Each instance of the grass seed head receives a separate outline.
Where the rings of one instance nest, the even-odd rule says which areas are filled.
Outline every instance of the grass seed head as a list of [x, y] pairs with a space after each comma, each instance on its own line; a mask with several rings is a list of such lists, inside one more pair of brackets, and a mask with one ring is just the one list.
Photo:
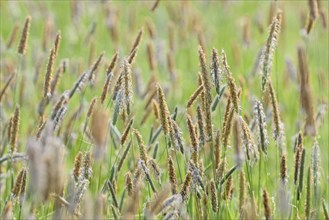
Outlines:
[[29, 31], [31, 23], [31, 18], [32, 20], [31, 16], [28, 16], [25, 21], [24, 27], [22, 32], [20, 42], [18, 48], [18, 53], [22, 55], [25, 55], [27, 50], [27, 43], [29, 35]]

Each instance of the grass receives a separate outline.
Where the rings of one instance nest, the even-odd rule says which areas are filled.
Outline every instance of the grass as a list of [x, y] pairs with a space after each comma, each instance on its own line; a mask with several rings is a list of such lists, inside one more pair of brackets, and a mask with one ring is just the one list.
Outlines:
[[[74, 3], [67, 1], [32, 2], [28, 1], [0, 1], [1, 26], [0, 51], [1, 91], [12, 73], [17, 73], [0, 103], [1, 136], [0, 141], [0, 159], [9, 158], [0, 163], [0, 211], [2, 217], [11, 216], [18, 219], [34, 216], [38, 218], [78, 218], [70, 210], [70, 205], [79, 204], [78, 213], [84, 218], [160, 218], [169, 213], [181, 217], [200, 218], [206, 215], [202, 210], [207, 210], [207, 218], [237, 219], [244, 213], [243, 218], [253, 217], [239, 209], [239, 174], [241, 169], [245, 172], [246, 186], [245, 210], [252, 210], [252, 194], [257, 204], [257, 218], [264, 218], [263, 190], [268, 192], [272, 218], [324, 218], [324, 212], [319, 203], [324, 198], [324, 206], [328, 207], [329, 190], [328, 186], [329, 168], [329, 118], [327, 112], [318, 127], [316, 137], [305, 135], [303, 141], [305, 156], [303, 187], [300, 200], [296, 199], [297, 187], [294, 183], [294, 137], [304, 126], [305, 114], [301, 109], [297, 49], [300, 45], [306, 50], [312, 101], [316, 115], [321, 104], [328, 105], [329, 84], [328, 29], [323, 27], [321, 17], [317, 18], [315, 25], [308, 36], [302, 35], [306, 20], [299, 18], [307, 14], [309, 10], [307, 1], [285, 1], [281, 2], [259, 1], [211, 1], [207, 2], [195, 1], [186, 2], [170, 1], [161, 1], [155, 10], [151, 11], [153, 1], [128, 1], [96, 2], [76, 1], [80, 11], [76, 20], [72, 20]], [[226, 193], [227, 181], [222, 184], [216, 178], [212, 141], [199, 145], [197, 168], [193, 169], [188, 165], [193, 151], [187, 125], [187, 115], [191, 115], [195, 129], [199, 135], [196, 107], [202, 104], [199, 97], [190, 109], [185, 109], [188, 99], [198, 87], [198, 74], [200, 70], [198, 56], [199, 36], [203, 39], [208, 75], [212, 48], [225, 51], [232, 76], [237, 87], [241, 89], [238, 114], [244, 117], [250, 128], [256, 147], [258, 147], [257, 130], [252, 128], [255, 97], [262, 102], [266, 116], [269, 141], [266, 156], [261, 150], [258, 162], [243, 161], [232, 174], [233, 182], [232, 199], [222, 199], [222, 193]], [[45, 111], [45, 117], [49, 126], [53, 107], [63, 92], [71, 89], [82, 73], [91, 69], [92, 65], [104, 50], [104, 56], [96, 73], [96, 80], [94, 86], [87, 80], [83, 88], [68, 101], [67, 110], [57, 132], [46, 135], [45, 128], [41, 140], [53, 140], [41, 144], [47, 150], [33, 159], [29, 150], [31, 146], [37, 146], [40, 141], [33, 140], [37, 133], [39, 121], [37, 108], [43, 96], [43, 87], [49, 53], [58, 30], [62, 36], [58, 55], [55, 60], [53, 75], [63, 59], [68, 59], [68, 66], [61, 79], [58, 87]], [[266, 42], [269, 32], [271, 6], [283, 9], [283, 19], [277, 47], [273, 56], [273, 65], [270, 77], [278, 103], [281, 120], [284, 124], [288, 175], [284, 191], [289, 197], [287, 202], [280, 199], [280, 159], [282, 153], [272, 135], [272, 108], [268, 98], [261, 88], [262, 78], [258, 69], [256, 76], [251, 74], [259, 50]], [[175, 150], [172, 139], [161, 131], [153, 144], [149, 141], [161, 124], [161, 119], [155, 117], [151, 102], [150, 115], [144, 124], [139, 124], [146, 112], [144, 108], [153, 87], [145, 98], [138, 94], [137, 84], [143, 94], [152, 75], [163, 89], [169, 112], [173, 114], [176, 106], [178, 110], [175, 120], [182, 131], [185, 154]], [[116, 80], [122, 69], [123, 57], [128, 56], [140, 28], [144, 26], [144, 33], [134, 62], [128, 65], [132, 71], [133, 102], [130, 106], [131, 113], [124, 119], [120, 114], [115, 125], [111, 125], [116, 104], [112, 99]], [[79, 151], [84, 152], [91, 151], [94, 157], [99, 150], [102, 160], [93, 160], [91, 178], [79, 178], [74, 189], [77, 190], [83, 181], [88, 181], [87, 186], [80, 189], [85, 191], [80, 202], [70, 200], [69, 182], [75, 165], [74, 160]], [[179, 194], [189, 167], [193, 178], [186, 201], [174, 205], [177, 212], [164, 211], [148, 202], [155, 201], [161, 205], [170, 196], [168, 162], [168, 155], [172, 157], [176, 172]], [[134, 120], [132, 127], [140, 132], [149, 158], [153, 156], [156, 143], [158, 147], [155, 161], [162, 171], [159, 178], [153, 175], [151, 167], [145, 172], [139, 164], [140, 144], [131, 130], [124, 145], [120, 145], [120, 136], [133, 116]], [[106, 77], [105, 70], [116, 50], [119, 57], [104, 105], [95, 104], [94, 117], [86, 118], [89, 105], [94, 97], [100, 98]], [[240, 136], [236, 131], [234, 115], [227, 153], [224, 153], [227, 163], [224, 175], [237, 164], [237, 148], [245, 157]], [[7, 133], [9, 119], [14, 114], [16, 105], [20, 107], [20, 117], [17, 152], [26, 157], [13, 160]], [[316, 139], [320, 150], [318, 198], [315, 198], [315, 188], [308, 186], [308, 175], [308, 168], [312, 166], [312, 151]], [[213, 133], [223, 129], [223, 119], [228, 98], [231, 93], [228, 85], [212, 116]], [[20, 57], [17, 52], [20, 35], [25, 19], [29, 14], [32, 18], [26, 54]], [[27, 180], [25, 192], [19, 200], [11, 196], [18, 174], [22, 168], [27, 168]], [[218, 212], [213, 212], [210, 193], [206, 209], [201, 197], [210, 192], [210, 182], [214, 177], [218, 200]], [[142, 172], [142, 181], [135, 180], [135, 194], [128, 196], [125, 184], [128, 170], [136, 177], [136, 169]], [[31, 163], [35, 160], [53, 164], [50, 174], [34, 176]], [[157, 69], [150, 71], [146, 45], [150, 43], [154, 45], [156, 55]], [[19, 30], [11, 48], [7, 48], [6, 44], [15, 23], [19, 23]], [[114, 24], [118, 32], [118, 38], [116, 42], [107, 27], [114, 15], [118, 16]], [[131, 140], [131, 146], [120, 172], [114, 169]], [[44, 28], [47, 21], [52, 24], [45, 51], [41, 45], [44, 40]], [[167, 66], [167, 52], [174, 58], [174, 79]], [[156, 35], [153, 40], [147, 31], [146, 20], [154, 24]], [[243, 44], [243, 26], [247, 21], [249, 34], [248, 45]], [[56, 193], [71, 204], [66, 207], [53, 197], [51, 193]], [[58, 163], [55, 157], [62, 158], [57, 142], [64, 143], [63, 163]], [[310, 214], [306, 215], [305, 202], [308, 195], [312, 197]], [[287, 69], [286, 59], [290, 59], [297, 75], [291, 75]], [[57, 189], [54, 183], [57, 177], [63, 178], [62, 189]], [[329, 3], [321, 0], [321, 9], [328, 14]], [[170, 50], [170, 27], [172, 25], [174, 50]], [[199, 175], [206, 188], [202, 189], [195, 180]], [[41, 64], [39, 77], [34, 81], [37, 64]], [[144, 214], [146, 204], [151, 204], [151, 214]], [[39, 181], [38, 189], [34, 192], [31, 185]], [[160, 195], [163, 190], [168, 190], [163, 196], [155, 196], [154, 190]], [[43, 201], [36, 192], [47, 195]], [[223, 74], [221, 84], [228, 84]], [[44, 192], [39, 187], [52, 186]], [[284, 203], [289, 207], [286, 214], [283, 209]], [[87, 130], [83, 133], [83, 126], [87, 120]], [[90, 29], [96, 24], [94, 32], [90, 36]], [[210, 93], [215, 97], [215, 85]], [[135, 75], [140, 75], [140, 84], [136, 79]], [[111, 179], [111, 190], [106, 187]], [[258, 29], [257, 21], [264, 31]], [[9, 206], [11, 200], [13, 205], [11, 211]], [[121, 199], [124, 206], [120, 210]], [[155, 94], [154, 100], [160, 103]], [[68, 139], [64, 137], [67, 129]]]

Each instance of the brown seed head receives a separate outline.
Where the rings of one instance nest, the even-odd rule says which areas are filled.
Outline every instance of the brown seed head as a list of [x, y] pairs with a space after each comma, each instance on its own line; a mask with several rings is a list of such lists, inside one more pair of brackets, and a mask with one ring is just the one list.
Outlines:
[[106, 98], [108, 94], [109, 88], [113, 74], [111, 73], [110, 73], [106, 76], [106, 79], [105, 83], [103, 87], [102, 93], [100, 101], [101, 101], [101, 104], [103, 104], [106, 99]]
[[17, 146], [18, 135], [19, 133], [20, 117], [20, 108], [18, 107], [16, 107], [15, 112], [13, 119], [12, 128], [11, 127], [12, 133], [11, 138], [10, 143], [11, 141], [11, 151], [13, 154], [16, 150]]
[[204, 114], [200, 106], [198, 106], [197, 109], [197, 114], [198, 124], [199, 138], [199, 142], [202, 144], [204, 144], [205, 140], [204, 123]]
[[[98, 107], [93, 110], [91, 117], [90, 127], [91, 133], [91, 134], [97, 146], [97, 148], [101, 148], [98, 150], [100, 150], [105, 147], [106, 137], [107, 137], [108, 123], [108, 113], [104, 108]], [[98, 156], [96, 155], [95, 155], [96, 157]]]
[[190, 115], [187, 115], [187, 120], [188, 128], [190, 136], [192, 147], [192, 160], [196, 166], [198, 163], [198, 150], [199, 144], [196, 132], [195, 126], [194, 126]]
[[280, 116], [280, 112], [279, 112], [277, 100], [272, 84], [271, 80], [269, 80], [268, 85], [269, 92], [271, 100], [272, 108], [273, 112], [274, 130], [274, 138], [276, 141], [279, 137], [281, 128], [280, 124], [281, 124]]
[[58, 31], [55, 39], [54, 46], [54, 56], [57, 57], [60, 44], [61, 38], [61, 31]]
[[73, 175], [75, 181], [78, 182], [79, 176], [80, 176], [80, 172], [82, 164], [83, 155], [81, 151], [79, 151], [75, 158], [74, 164]]
[[318, 17], [318, 1], [316, 0], [309, 0], [309, 2], [308, 0], [309, 4], [310, 16], [313, 21], [314, 20]]
[[51, 92], [51, 84], [53, 68], [55, 60], [55, 53], [54, 49], [51, 49], [50, 52], [47, 65], [45, 78], [44, 85], [44, 90], [43, 97], [46, 98], [50, 97], [52, 95]]
[[121, 145], [124, 145], [127, 139], [133, 123], [134, 122], [134, 118], [131, 118], [122, 135], [121, 138], [120, 143], [121, 141]]
[[142, 38], [144, 30], [144, 28], [141, 28], [137, 36], [130, 52], [130, 56], [132, 54], [134, 50], [138, 48]]
[[50, 94], [54, 94], [56, 90], [63, 73], [64, 73], [64, 66], [65, 61], [64, 60], [57, 69], [55, 74], [54, 79], [52, 79], [50, 87]]
[[161, 120], [162, 127], [165, 134], [166, 135], [170, 134], [169, 133], [169, 112], [167, 104], [164, 93], [160, 85], [161, 84], [157, 84], [157, 91], [159, 103], [160, 110]]
[[88, 118], [92, 115], [96, 101], [97, 101], [97, 97], [94, 97], [91, 101], [87, 114], [87, 118]]
[[223, 152], [224, 157], [226, 154], [226, 152], [229, 141], [231, 130], [234, 113], [234, 108], [231, 103], [231, 97], [228, 101], [225, 114], [223, 123], [222, 138], [223, 148], [224, 146]]
[[264, 213], [266, 220], [272, 219], [271, 218], [271, 213], [270, 202], [270, 198], [268, 193], [265, 188], [264, 190], [263, 188], [263, 199]]
[[287, 167], [286, 154], [284, 153], [283, 155], [282, 153], [280, 165], [280, 170], [281, 180], [283, 184], [286, 184], [288, 178], [287, 177]]
[[169, 178], [171, 186], [171, 190], [173, 195], [177, 194], [178, 190], [177, 192], [177, 180], [176, 173], [174, 165], [174, 163], [171, 157], [169, 156], [168, 162]]
[[204, 112], [205, 110], [206, 131], [207, 135], [207, 139], [209, 142], [212, 138], [212, 133], [211, 114], [211, 104], [212, 100], [211, 91], [211, 86], [210, 77], [207, 70], [206, 63], [206, 58], [202, 47], [200, 45], [198, 50], [199, 56], [199, 63], [201, 71], [202, 81], [204, 89], [204, 97], [205, 107]]
[[106, 52], [101, 52], [101, 53], [98, 58], [93, 65], [90, 71], [89, 76], [89, 80], [93, 80], [95, 79], [95, 75], [97, 70], [99, 67], [103, 57], [105, 53]]
[[126, 188], [128, 192], [128, 196], [132, 196], [132, 195], [134, 191], [134, 187], [132, 179], [132, 176], [130, 172], [128, 171], [126, 175], [126, 179], [125, 184], [126, 182]]
[[86, 152], [84, 156], [83, 167], [83, 174], [85, 179], [90, 179], [90, 178], [92, 174], [92, 155], [90, 151], [89, 151], [87, 152]]
[[217, 94], [220, 94], [220, 76], [220, 64], [218, 52], [216, 48], [213, 48], [212, 53], [212, 60], [210, 68], [212, 72], [212, 74], [214, 78], [215, 86]]
[[267, 82], [270, 77], [270, 76], [272, 69], [273, 59], [275, 48], [277, 47], [277, 43], [279, 39], [279, 35], [281, 28], [282, 15], [282, 11], [278, 10], [276, 15], [277, 16], [273, 17], [272, 22], [270, 26], [270, 32], [263, 52], [262, 63], [262, 91], [265, 91]]
[[133, 129], [133, 132], [136, 137], [139, 147], [140, 159], [144, 161], [146, 165], [147, 163], [148, 165], [148, 157], [146, 149], [146, 147], [143, 140], [141, 135], [137, 129]]
[[109, 74], [113, 72], [116, 65], [116, 63], [118, 59], [118, 51], [116, 51], [114, 55], [113, 55], [110, 63], [106, 69], [106, 75], [108, 76]]
[[[24, 193], [26, 180], [26, 169], [23, 168], [19, 173], [16, 179], [14, 187], [12, 190], [12, 194], [14, 197], [18, 197], [19, 196], [23, 193]], [[22, 190], [23, 188], [23, 192]]]
[[190, 172], [188, 172], [186, 176], [181, 190], [180, 193], [184, 201], [187, 200], [189, 194], [191, 183], [192, 177]]
[[212, 206], [212, 210], [216, 213], [218, 212], [218, 202], [217, 193], [214, 180], [211, 180], [210, 183], [210, 193]]
[[235, 83], [234, 79], [230, 71], [230, 67], [228, 65], [225, 52], [224, 53], [224, 49], [222, 52], [223, 60], [223, 64], [225, 71], [229, 88], [230, 94], [231, 99], [234, 106], [234, 108], [237, 114], [239, 111], [239, 100], [237, 87]]
[[24, 27], [22, 32], [20, 41], [18, 49], [18, 53], [22, 55], [25, 55], [26, 53], [27, 47], [27, 43], [29, 35], [29, 31], [31, 22], [31, 16], [28, 16], [25, 21]]
[[203, 87], [201, 84], [194, 92], [190, 97], [187, 103], [187, 108], [190, 108], [202, 92], [203, 91]]
[[316, 134], [316, 129], [314, 115], [314, 109], [313, 105], [311, 89], [309, 81], [309, 72], [308, 68], [306, 52], [305, 48], [301, 47], [298, 47], [298, 63], [299, 67], [300, 83], [300, 101], [302, 109], [306, 112], [306, 119], [305, 123], [304, 134], [307, 135], [315, 136]]
[[214, 147], [214, 151], [215, 167], [214, 165], [215, 169], [215, 170], [219, 167], [220, 161], [220, 155], [221, 147], [220, 145], [221, 143], [220, 130], [217, 130], [215, 140]]
[[154, 113], [156, 119], [160, 119], [161, 118], [160, 115], [160, 108], [157, 101], [153, 99], [152, 100], [152, 105]]
[[231, 200], [233, 191], [233, 178], [231, 174], [226, 181], [225, 190], [223, 193], [222, 198], [225, 200]]

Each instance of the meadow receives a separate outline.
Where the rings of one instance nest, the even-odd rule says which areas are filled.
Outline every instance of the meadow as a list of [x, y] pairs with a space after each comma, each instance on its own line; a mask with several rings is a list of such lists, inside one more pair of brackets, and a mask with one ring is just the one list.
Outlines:
[[329, 219], [329, 116], [327, 112], [329, 97], [329, 62], [328, 1], [317, 0], [301, 1], [178, 1], [151, 0], [147, 1], [51, 1], [15, 1], [0, 1], [0, 198], [0, 219]]

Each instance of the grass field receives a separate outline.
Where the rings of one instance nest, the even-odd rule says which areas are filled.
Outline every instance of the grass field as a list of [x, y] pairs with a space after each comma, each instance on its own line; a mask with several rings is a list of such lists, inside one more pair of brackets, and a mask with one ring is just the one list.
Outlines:
[[[300, 1], [74, 1], [1, 1], [0, 76], [0, 207], [1, 219], [75, 219], [304, 219], [328, 219], [329, 197], [329, 117], [327, 111], [329, 92], [329, 64], [328, 1], [316, 0]], [[194, 92], [196, 100], [190, 100]]]

